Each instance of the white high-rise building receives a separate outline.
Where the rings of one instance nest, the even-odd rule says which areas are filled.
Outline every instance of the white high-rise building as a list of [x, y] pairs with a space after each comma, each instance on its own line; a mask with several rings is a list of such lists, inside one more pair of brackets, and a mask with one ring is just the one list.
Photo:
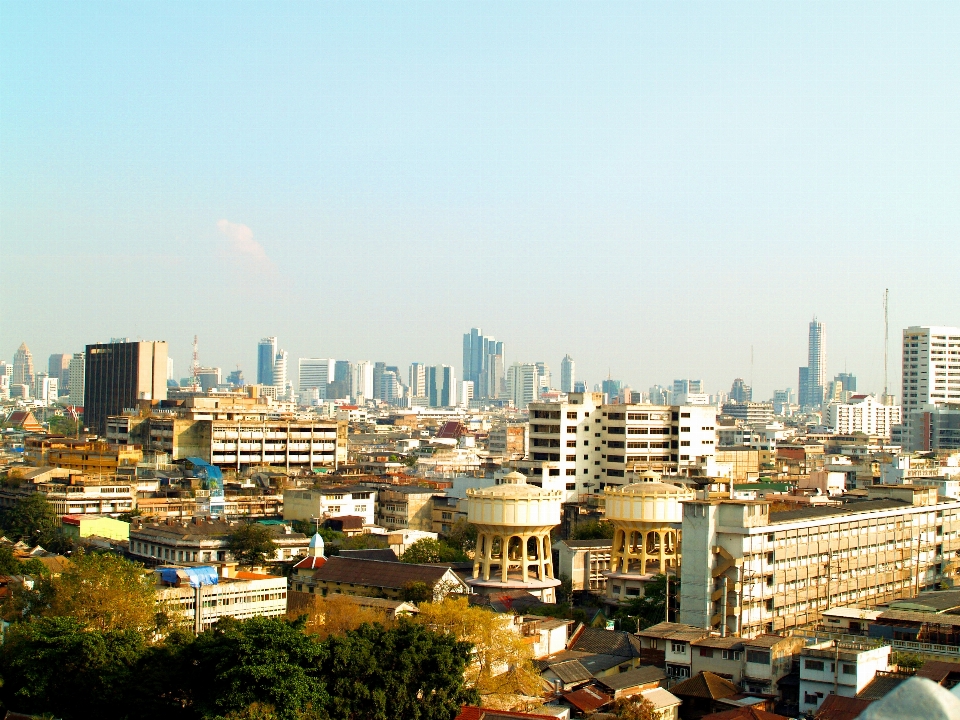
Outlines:
[[174, 371], [174, 362], [172, 358], [168, 357], [167, 362], [167, 380], [175, 380]]
[[374, 390], [373, 383], [373, 363], [369, 361], [360, 361], [351, 365], [351, 394], [357, 404], [362, 404], [367, 400], [372, 400], [379, 397], [379, 392]]
[[47, 372], [42, 372], [35, 375], [34, 381], [33, 394], [36, 400], [41, 402], [45, 407], [56, 403], [58, 399], [58, 378], [52, 377]]
[[474, 385], [472, 381], [462, 381], [461, 386], [462, 389], [461, 394], [461, 406], [468, 408], [474, 397]]
[[575, 373], [575, 362], [571, 356], [567, 353], [561, 362], [561, 391], [569, 393], [574, 391]]
[[326, 399], [326, 387], [328, 383], [333, 381], [335, 363], [335, 359], [305, 358], [299, 358], [298, 363], [299, 376], [298, 385], [298, 392], [303, 393], [309, 392], [312, 388], [318, 390], [318, 399]]
[[552, 383], [551, 371], [546, 363], [541, 361], [536, 363], [538, 374], [539, 385], [541, 393], [543, 392], [547, 392], [551, 389]]
[[411, 398], [425, 398], [429, 396], [429, 391], [427, 385], [427, 366], [419, 362], [415, 362], [410, 364], [409, 375], [409, 392]]
[[848, 403], [832, 402], [827, 405], [825, 415], [825, 423], [834, 433], [841, 434], [860, 433], [890, 438], [892, 427], [901, 423], [901, 407], [892, 405], [883, 405], [872, 395], [854, 395]]
[[519, 409], [526, 409], [529, 404], [539, 400], [540, 386], [538, 367], [535, 363], [517, 363], [512, 364], [508, 369], [506, 378], [507, 390], [507, 398]]
[[272, 385], [282, 392], [286, 389], [287, 383], [287, 373], [288, 353], [284, 350], [278, 350], [275, 359], [273, 370], [273, 380]]
[[78, 407], [82, 407], [84, 403], [85, 358], [85, 353], [79, 352], [72, 355], [68, 371], [69, 393], [70, 404]]
[[911, 326], [903, 330], [902, 353], [902, 405], [904, 422], [909, 428], [912, 423], [912, 413], [927, 404], [938, 405], [949, 403], [960, 403], [960, 327]]

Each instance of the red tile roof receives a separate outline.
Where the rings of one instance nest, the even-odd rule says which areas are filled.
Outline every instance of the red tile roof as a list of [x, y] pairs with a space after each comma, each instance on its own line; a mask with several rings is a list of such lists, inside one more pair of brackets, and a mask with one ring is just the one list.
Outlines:
[[836, 695], [827, 695], [814, 717], [818, 720], [855, 720], [873, 701]]
[[700, 720], [791, 720], [781, 715], [765, 711], [752, 707], [742, 707], [734, 709], [711, 714], [705, 716]]
[[606, 704], [612, 701], [612, 697], [591, 686], [587, 686], [578, 690], [562, 694], [563, 699], [568, 702], [583, 713], [589, 714]]
[[326, 561], [326, 557], [316, 557], [308, 556], [296, 563], [293, 569], [302, 569], [315, 570], [321, 568]]
[[463, 706], [459, 715], [456, 716], [455, 720], [483, 720], [483, 718], [491, 716], [510, 718], [531, 718], [535, 720], [556, 720], [556, 716], [543, 715], [528, 713], [505, 711], [474, 706]]

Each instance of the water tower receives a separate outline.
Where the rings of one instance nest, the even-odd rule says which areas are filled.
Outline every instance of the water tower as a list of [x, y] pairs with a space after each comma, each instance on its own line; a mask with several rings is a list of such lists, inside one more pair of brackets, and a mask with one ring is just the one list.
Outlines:
[[468, 489], [466, 493], [468, 502], [468, 521], [477, 528], [478, 534], [472, 579], [467, 581], [474, 591], [483, 594], [494, 594], [498, 591], [522, 589], [528, 591], [546, 603], [556, 603], [555, 589], [561, 582], [554, 577], [550, 531], [560, 523], [563, 490], [546, 490], [526, 484], [526, 477], [516, 471], [503, 477], [500, 485], [481, 489]]
[[643, 587], [655, 575], [663, 573], [677, 574], [681, 553], [682, 501], [694, 499], [694, 492], [688, 488], [661, 482], [661, 475], [648, 471], [637, 475], [633, 483], [619, 487], [609, 486], [604, 489], [606, 519], [614, 525], [615, 531], [612, 545], [610, 570], [607, 574], [607, 601], [624, 602], [643, 595]]

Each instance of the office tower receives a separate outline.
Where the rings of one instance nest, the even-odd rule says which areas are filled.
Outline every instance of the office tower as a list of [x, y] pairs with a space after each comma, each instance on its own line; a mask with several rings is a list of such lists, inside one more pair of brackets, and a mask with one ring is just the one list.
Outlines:
[[85, 356], [85, 353], [81, 352], [73, 354], [69, 365], [68, 378], [69, 385], [68, 390], [70, 404], [82, 408], [84, 401]]
[[385, 369], [381, 375], [381, 379], [380, 398], [384, 401], [391, 405], [397, 405], [402, 399], [402, 387], [395, 371]]
[[326, 399], [343, 399], [348, 397], [351, 393], [351, 363], [346, 360], [336, 360], [334, 362], [332, 382], [328, 383]]
[[68, 372], [71, 354], [51, 354], [48, 360], [48, 373], [49, 377], [58, 379], [59, 387], [64, 388], [68, 385]]
[[430, 407], [454, 407], [459, 404], [462, 388], [458, 386], [454, 367], [447, 365], [438, 365], [426, 367], [426, 380]]
[[373, 385], [375, 393], [375, 399], [379, 400], [383, 400], [381, 392], [382, 384], [381, 380], [383, 372], [386, 372], [386, 367], [385, 362], [378, 362], [380, 361], [374, 363], [373, 370]]
[[606, 394], [608, 402], [611, 402], [619, 398], [622, 388], [622, 383], [621, 381], [608, 378], [608, 379], [602, 381], [601, 387], [601, 391]]
[[167, 377], [168, 385], [170, 380], [175, 380], [174, 367], [174, 363], [172, 358], [168, 357], [167, 362]]
[[960, 327], [910, 326], [903, 331], [902, 352], [902, 407], [904, 424], [909, 428], [913, 426], [915, 413], [926, 405], [943, 405], [949, 403], [960, 403]]
[[409, 387], [410, 398], [419, 398], [428, 397], [427, 378], [427, 367], [424, 363], [415, 362], [410, 364], [408, 381]]
[[373, 364], [369, 361], [359, 361], [351, 366], [351, 385], [350, 394], [358, 404], [362, 404], [367, 400], [374, 400], [379, 394], [374, 392], [373, 375]]
[[751, 386], [746, 385], [742, 378], [736, 378], [733, 382], [730, 393], [729, 398], [732, 402], [739, 403], [746, 403], [752, 401], [752, 390]]
[[835, 382], [841, 383], [843, 392], [856, 392], [857, 388], [857, 383], [856, 376], [851, 373], [839, 373], [835, 378]]
[[238, 367], [237, 369], [230, 372], [226, 379], [226, 383], [234, 388], [242, 388], [245, 384], [242, 370]]
[[272, 373], [273, 377], [272, 385], [282, 391], [287, 387], [287, 373], [288, 353], [284, 350], [278, 350], [275, 359]]
[[33, 385], [31, 390], [33, 398], [38, 401], [44, 406], [56, 403], [58, 396], [58, 378], [52, 377], [46, 372], [40, 372], [35, 375]]
[[24, 342], [23, 342], [14, 355], [11, 384], [32, 386], [34, 377], [34, 370], [32, 354]]
[[563, 359], [560, 366], [561, 370], [561, 391], [569, 393], [574, 391], [575, 375], [575, 361], [568, 353]]
[[536, 363], [538, 371], [540, 391], [542, 392], [550, 391], [552, 382], [551, 373], [549, 367], [543, 361]]
[[218, 367], [202, 367], [198, 369], [197, 379], [203, 392], [207, 392], [222, 384], [222, 370]]
[[823, 325], [814, 317], [809, 326], [808, 351], [808, 365], [804, 368], [800, 368], [799, 377], [799, 403], [802, 407], [812, 409], [820, 407], [823, 403], [826, 387], [825, 331]]
[[506, 380], [507, 390], [507, 398], [519, 409], [526, 409], [529, 404], [539, 400], [540, 388], [538, 369], [536, 363], [521, 363], [515, 362], [508, 368]]
[[466, 408], [469, 408], [470, 404], [474, 397], [474, 387], [472, 381], [462, 381], [461, 386], [461, 394], [460, 405]]
[[269, 386], [274, 384], [273, 372], [277, 354], [277, 337], [265, 337], [259, 342], [258, 351], [257, 384], [265, 385]]
[[575, 381], [573, 384], [573, 392], [582, 393], [587, 393], [586, 384], [584, 381]]
[[483, 336], [480, 328], [474, 328], [463, 336], [463, 380], [474, 382], [474, 387], [480, 398], [498, 398], [504, 383], [503, 342], [498, 342], [494, 338]]
[[318, 399], [327, 399], [327, 385], [333, 381], [335, 363], [335, 359], [301, 358], [298, 361], [298, 392], [304, 393], [316, 388], [318, 392]]
[[167, 343], [163, 341], [109, 343], [86, 345], [84, 380], [84, 422], [94, 432], [105, 437], [108, 416], [121, 414], [127, 409], [136, 407], [139, 400], [164, 400], [167, 396], [166, 374], [167, 364]]

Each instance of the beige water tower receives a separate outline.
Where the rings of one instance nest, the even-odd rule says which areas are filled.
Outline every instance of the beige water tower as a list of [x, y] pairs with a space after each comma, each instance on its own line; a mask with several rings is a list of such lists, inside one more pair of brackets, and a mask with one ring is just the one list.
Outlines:
[[561, 582], [554, 577], [550, 531], [560, 523], [563, 490], [546, 490], [527, 484], [525, 476], [515, 471], [503, 477], [500, 485], [481, 489], [468, 489], [466, 493], [468, 502], [468, 521], [477, 528], [478, 534], [472, 578], [467, 581], [476, 593], [491, 594], [499, 590], [523, 589], [533, 594], [546, 603], [556, 603], [555, 589]]
[[655, 575], [662, 573], [676, 573], [680, 562], [681, 550], [682, 502], [694, 499], [694, 491], [684, 487], [662, 482], [659, 474], [648, 471], [637, 475], [632, 483], [624, 486], [609, 486], [604, 489], [606, 519], [613, 524], [615, 529], [612, 548], [610, 569], [607, 573], [607, 600], [615, 602], [624, 602], [643, 595], [643, 586]]

